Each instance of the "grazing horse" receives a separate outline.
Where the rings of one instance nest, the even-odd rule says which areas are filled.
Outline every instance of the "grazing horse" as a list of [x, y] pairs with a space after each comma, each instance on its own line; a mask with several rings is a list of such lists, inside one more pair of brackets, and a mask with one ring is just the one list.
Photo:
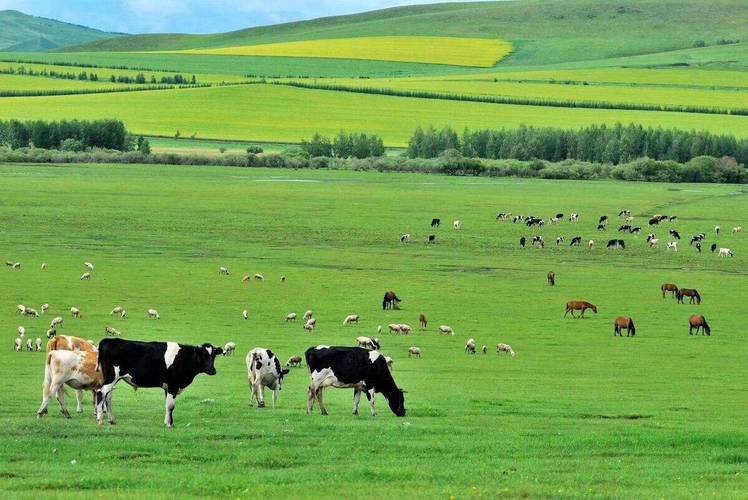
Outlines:
[[680, 289], [676, 294], [679, 303], [684, 303], [684, 297], [689, 297], [689, 303], [692, 304], [697, 304], [697, 305], [701, 303], [701, 298], [699, 292], [695, 289]]
[[620, 316], [621, 317], [617, 317], [614, 323], [614, 336], [622, 336], [622, 330], [625, 329], [627, 330], [627, 337], [631, 336], [631, 337], [635, 336], [636, 332], [635, 326], [632, 318]]
[[674, 284], [667, 283], [662, 285], [661, 284], [661, 289], [663, 300], [665, 297], [667, 292], [671, 292], [672, 296], [677, 298], [679, 292], [679, 288]]
[[420, 314], [419, 317], [419, 323], [420, 329], [425, 330], [427, 327], [427, 319], [425, 315], [424, 314]]
[[382, 306], [383, 306], [383, 310], [390, 309], [399, 309], [398, 303], [402, 301], [396, 295], [394, 291], [387, 291], [384, 295]]
[[549, 285], [551, 286], [555, 286], [555, 279], [556, 275], [555, 272], [552, 271], [547, 274], [547, 280]]
[[567, 302], [564, 316], [565, 318], [570, 311], [572, 316], [573, 317], [577, 317], [573, 315], [575, 310], [581, 310], [581, 316], [583, 319], [584, 314], [587, 309], [591, 309], [596, 315], [598, 312], [597, 308], [595, 305], [585, 301], [571, 301]]
[[689, 335], [693, 335], [693, 329], [696, 329], [697, 336], [700, 328], [702, 331], [702, 335], [710, 336], [711, 332], [711, 329], [703, 315], [691, 315], [689, 318]]
[[436, 227], [437, 229], [440, 225], [441, 221], [439, 218], [433, 218], [431, 222], [431, 226], [432, 228]]

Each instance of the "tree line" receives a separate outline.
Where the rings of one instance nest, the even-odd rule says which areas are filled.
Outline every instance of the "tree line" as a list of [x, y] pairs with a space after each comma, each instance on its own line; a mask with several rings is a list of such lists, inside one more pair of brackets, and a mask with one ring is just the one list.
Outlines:
[[[23, 76], [34, 76], [50, 78], [85, 81], [99, 81], [100, 79], [97, 73], [84, 71], [76, 72], [63, 72], [45, 69], [37, 70], [20, 66], [18, 68], [12, 67], [0, 68], [0, 74], [16, 75]], [[171, 75], [163, 75], [159, 78], [152, 74], [148, 79], [144, 73], [139, 73], [134, 76], [110, 74], [109, 81], [113, 83], [138, 84], [150, 84], [189, 85], [197, 85], [198, 83], [195, 75], [188, 77], [178, 73]]]
[[317, 133], [309, 141], [303, 140], [301, 144], [301, 149], [310, 157], [366, 158], [383, 156], [385, 152], [383, 140], [378, 135], [359, 133], [347, 133], [342, 131], [337, 135], [332, 140]]
[[101, 119], [103, 120], [83, 121], [76, 120], [48, 121], [39, 120], [22, 122], [18, 120], [0, 121], [0, 145], [11, 149], [26, 148], [31, 147], [45, 149], [59, 149], [82, 150], [88, 148], [98, 148], [124, 151], [133, 146], [122, 121], [111, 119]]
[[660, 161], [669, 160], [684, 163], [698, 156], [732, 157], [740, 164], [748, 164], [748, 140], [728, 135], [699, 131], [645, 127], [635, 124], [625, 126], [619, 123], [612, 126], [604, 125], [594, 125], [575, 130], [521, 126], [516, 129], [478, 130], [472, 131], [467, 129], [460, 135], [449, 127], [438, 130], [433, 127], [416, 129], [408, 142], [407, 155], [412, 158], [433, 158], [448, 150], [457, 150], [465, 157], [526, 160], [537, 159], [555, 162], [571, 159], [601, 163], [619, 164], [645, 157]]

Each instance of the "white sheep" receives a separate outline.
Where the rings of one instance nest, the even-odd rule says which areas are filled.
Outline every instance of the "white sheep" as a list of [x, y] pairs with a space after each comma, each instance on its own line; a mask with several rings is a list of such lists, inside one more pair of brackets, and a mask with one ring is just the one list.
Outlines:
[[22, 326], [18, 326], [17, 330], [20, 337], [23, 338], [25, 335], [26, 331], [24, 327]]
[[63, 318], [58, 316], [53, 319], [50, 324], [50, 328], [54, 328], [53, 329], [58, 326], [62, 326], [63, 322]]
[[120, 316], [122, 319], [126, 319], [127, 317], [127, 311], [124, 309], [123, 309], [120, 314]]
[[12, 269], [21, 269], [21, 264], [20, 262], [16, 262], [12, 264]]
[[488, 347], [487, 345], [483, 345], [481, 350], [482, 354], [486, 355], [488, 351]]
[[353, 324], [358, 324], [359, 320], [359, 315], [358, 315], [352, 314], [354, 315], [347, 315], [343, 322], [343, 326]]
[[439, 327], [439, 331], [441, 334], [454, 336], [455, 334], [453, 328], [447, 325], [440, 325]]
[[460, 230], [461, 228], [461, 222], [460, 220], [457, 220], [453, 221], [453, 229], [456, 230]]
[[264, 276], [262, 274], [258, 273], [257, 272], [254, 276], [254, 279], [257, 281], [261, 281], [261, 282], [265, 280]]
[[500, 343], [496, 345], [496, 348], [497, 354], [504, 353], [510, 354], [514, 358], [516, 354], [515, 352], [510, 345], [504, 343]]
[[22, 304], [18, 304], [20, 305], [17, 305], [16, 314], [19, 314], [24, 315], [26, 310], [26, 306]]
[[84, 262], [84, 267], [92, 271], [94, 270], [94, 265], [92, 263], [88, 262]]
[[122, 306], [116, 306], [111, 310], [110, 315], [110, 316], [115, 315], [120, 315], [124, 309]]
[[303, 327], [303, 328], [308, 331], [313, 331], [316, 327], [316, 320], [317, 319], [313, 318], [308, 319]]
[[415, 357], [420, 358], [421, 356], [421, 352], [420, 348], [411, 346], [408, 350], [408, 357]]
[[248, 320], [249, 314], [247, 309], [244, 309], [242, 313], [244, 320]]
[[42, 342], [41, 338], [37, 337], [35, 340], [35, 345], [36, 351], [41, 351], [42, 349]]
[[312, 310], [308, 310], [304, 313], [303, 318], [305, 321], [311, 319], [313, 316], [313, 312]]
[[250, 275], [244, 275], [241, 281], [242, 283], [250, 281], [251, 277]]
[[147, 310], [147, 315], [149, 319], [160, 319], [160, 316], [157, 310], [152, 308], [151, 308]]
[[588, 243], [588, 247], [590, 250], [594, 249], [595, 244], [594, 240], [589, 240]]
[[70, 311], [72, 317], [77, 319], [81, 319], [82, 317], [81, 311], [76, 307], [72, 307], [71, 306]]
[[26, 342], [27, 350], [29, 351], [33, 351], [34, 349], [34, 347], [33, 342], [31, 338], [28, 338]]
[[651, 248], [658, 247], [659, 243], [660, 240], [657, 238], [651, 238], [649, 241], [649, 247]]
[[470, 338], [467, 342], [465, 346], [465, 353], [470, 354], [476, 354], [476, 343], [474, 339]]
[[39, 317], [39, 313], [34, 309], [29, 307], [26, 307], [24, 313], [25, 316], [30, 316]]
[[20, 338], [16, 338], [14, 343], [16, 352], [20, 352], [22, 349], [22, 344], [23, 346], [22, 339]]
[[739, 233], [743, 231], [743, 227], [741, 226], [736, 226], [738, 227], [733, 227], [732, 231], [732, 235], [733, 234]]
[[224, 347], [224, 356], [230, 356], [234, 354], [236, 348], [236, 344], [233, 342], [227, 342]]
[[356, 338], [359, 347], [361, 347], [372, 350], [379, 350], [380, 346], [379, 339], [375, 338], [374, 339], [364, 336], [360, 336]]
[[57, 332], [56, 329], [52, 328], [51, 328], [46, 331], [46, 336], [49, 340], [50, 339], [56, 336]]
[[80, 280], [90, 280], [92, 276], [93, 275], [89, 272], [87, 272], [82, 275], [81, 274]]
[[224, 275], [230, 275], [229, 269], [227, 267], [221, 266], [219, 269], [219, 274]]
[[389, 324], [388, 327], [390, 333], [400, 333], [400, 325], [398, 324]]
[[48, 303], [46, 303], [41, 306], [41, 312], [42, 314], [46, 314], [50, 306]]
[[111, 326], [106, 326], [105, 329], [105, 334], [115, 336], [119, 336], [122, 334], [118, 330]]
[[297, 314], [295, 313], [290, 313], [286, 315], [285, 320], [287, 322], [295, 322], [297, 318]]
[[398, 324], [400, 333], [405, 334], [410, 334], [412, 331], [412, 327], [406, 324]]
[[42, 263], [41, 265], [41, 269], [44, 270], [45, 270], [47, 266], [46, 263]]

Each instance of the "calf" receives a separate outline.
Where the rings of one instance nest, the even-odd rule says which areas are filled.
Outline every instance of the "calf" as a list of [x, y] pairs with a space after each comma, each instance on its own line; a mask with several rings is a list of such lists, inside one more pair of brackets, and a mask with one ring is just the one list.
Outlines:
[[283, 377], [289, 373], [289, 369], [282, 369], [278, 358], [271, 350], [262, 348], [255, 348], [248, 353], [245, 359], [247, 367], [250, 390], [250, 406], [253, 406], [256, 400], [258, 408], [265, 408], [264, 395], [264, 389], [267, 387], [273, 390], [272, 408], [275, 408], [278, 396], [282, 386]]
[[353, 414], [358, 415], [361, 392], [365, 393], [371, 407], [372, 415], [376, 415], [375, 396], [377, 392], [382, 393], [387, 400], [391, 411], [396, 415], [401, 417], [406, 415], [404, 392], [398, 388], [390, 372], [384, 356], [377, 351], [370, 351], [357, 347], [340, 347], [319, 346], [307, 349], [305, 356], [311, 375], [311, 381], [308, 391], [307, 413], [311, 414], [315, 401], [319, 403], [321, 414], [328, 415], [323, 398], [324, 391], [327, 387], [344, 388], [354, 388]]
[[223, 350], [208, 343], [198, 346], [183, 345], [172, 342], [146, 342], [132, 341], [116, 338], [106, 338], [99, 343], [99, 363], [103, 377], [101, 389], [97, 393], [97, 421], [102, 424], [104, 412], [108, 414], [110, 423], [116, 423], [112, 410], [112, 392], [116, 384], [121, 380], [136, 388], [162, 388], [166, 394], [166, 408], [164, 422], [167, 427], [174, 427], [173, 414], [176, 397], [191, 384], [199, 373], [216, 374], [214, 363], [216, 356], [222, 354]]
[[[98, 390], [102, 384], [102, 373], [97, 367], [98, 353], [87, 351], [78, 351], [56, 350], [47, 353], [43, 390], [43, 400], [37, 412], [37, 417], [40, 418], [48, 413], [48, 405], [52, 396], [56, 395], [62, 413], [65, 418], [71, 417], [65, 405], [65, 394], [64, 385], [70, 386], [81, 394], [83, 390]], [[83, 411], [79, 404], [78, 412]]]

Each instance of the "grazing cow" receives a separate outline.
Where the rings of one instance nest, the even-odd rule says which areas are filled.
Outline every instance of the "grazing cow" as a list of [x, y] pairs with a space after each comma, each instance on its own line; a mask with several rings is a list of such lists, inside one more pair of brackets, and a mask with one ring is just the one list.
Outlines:
[[242, 316], [244, 320], [248, 320], [249, 314], [247, 309], [244, 309], [242, 312]]
[[630, 210], [626, 210], [628, 209], [624, 210], [621, 210], [618, 214], [619, 217], [627, 217], [631, 215], [631, 214]]
[[111, 326], [106, 326], [105, 329], [105, 334], [115, 336], [120, 336], [121, 334], [120, 332], [113, 327]]
[[41, 312], [42, 314], [46, 314], [50, 306], [48, 303], [46, 303], [41, 306]]
[[588, 243], [588, 247], [591, 251], [593, 249], [595, 244], [594, 240], [589, 240]]
[[417, 347], [413, 346], [410, 346], [408, 350], [408, 356], [409, 358], [414, 357], [421, 358], [421, 349]]
[[667, 245], [667, 251], [672, 250], [676, 252], [678, 251], [678, 248], [677, 241], [672, 241], [674, 242], [668, 242]]
[[476, 354], [476, 343], [474, 339], [470, 338], [467, 342], [465, 346], [465, 353], [468, 354]]
[[295, 313], [290, 313], [286, 315], [285, 321], [288, 322], [295, 322], [297, 318], [297, 314]]
[[689, 303], [699, 305], [701, 302], [701, 297], [699, 293], [696, 289], [690, 289], [680, 288], [676, 294], [676, 297], [679, 303], [684, 303], [684, 297], [689, 297]]
[[373, 350], [379, 350], [381, 347], [379, 339], [375, 338], [374, 339], [367, 337], [363, 336], [359, 336], [356, 340], [358, 346], [366, 349]]
[[433, 218], [430, 225], [433, 228], [437, 228], [440, 226], [441, 220], [438, 218]]
[[563, 213], [557, 213], [555, 216], [556, 219], [563, 219], [564, 215]]
[[384, 295], [382, 304], [383, 310], [392, 309], [399, 309], [398, 304], [402, 301], [399, 299], [394, 291], [387, 291]]
[[604, 215], [600, 217], [598, 223], [600, 225], [607, 225], [608, 221], [609, 220], [607, 215]]
[[[62, 415], [66, 418], [72, 418], [65, 405], [65, 391], [63, 386], [67, 385], [76, 390], [79, 395], [85, 390], [98, 390], [102, 383], [102, 372], [97, 368], [98, 352], [80, 351], [56, 350], [47, 353], [43, 389], [43, 399], [36, 416], [40, 418], [47, 414], [49, 402], [53, 396], [57, 397]], [[83, 412], [78, 399], [78, 413]]]
[[520, 247], [524, 248], [526, 245], [526, 237], [522, 236], [519, 241]]
[[642, 233], [642, 228], [640, 227], [632, 227], [629, 232], [632, 234], [639, 235]]
[[564, 237], [562, 236], [556, 238], [556, 244], [557, 246], [561, 245], [564, 241]]
[[[54, 336], [47, 343], [46, 348], [47, 352], [58, 351], [70, 351], [93, 352], [97, 351], [97, 346], [93, 343], [78, 337], [62, 335], [58, 337]], [[83, 410], [83, 390], [81, 389], [76, 391], [77, 411], [80, 414]], [[95, 393], [94, 395], [94, 402], [95, 400]]]
[[287, 367], [300, 367], [302, 363], [302, 359], [301, 356], [293, 356], [288, 359], [288, 360], [286, 364]]
[[519, 215], [518, 215], [514, 217], [512, 221], [513, 223], [514, 224], [515, 224], [520, 221], [523, 220], [523, 216]]
[[625, 249], [625, 244], [624, 240], [618, 239], [610, 239], [607, 244], [607, 248], [620, 249]]
[[669, 230], [669, 234], [674, 238], [678, 240], [679, 240], [682, 238], [677, 230]]
[[627, 337], [631, 337], [635, 336], [636, 332], [635, 326], [632, 318], [628, 317], [620, 316], [615, 319], [614, 324], [614, 336], [622, 336], [623, 329], [627, 329]]
[[623, 225], [619, 227], [618, 232], [620, 232], [627, 233], [631, 231], [632, 227], [633, 226], [626, 224], [628, 225]]
[[715, 226], [714, 230], [716, 235], [718, 236], [720, 233], [721, 228], [720, 227], [718, 224], [717, 226]]
[[606, 231], [607, 227], [606, 225], [600, 224], [597, 226], [597, 230], [600, 231]]
[[595, 305], [585, 301], [571, 301], [567, 302], [564, 317], [566, 317], [571, 311], [571, 315], [574, 319], [574, 310], [581, 310], [581, 315], [582, 319], [586, 310], [591, 309], [596, 315], [598, 312], [597, 308]]
[[14, 344], [14, 348], [16, 352], [18, 352], [22, 351], [22, 344], [23, 346], [22, 339], [20, 338], [16, 338]]
[[428, 322], [426, 317], [425, 314], [420, 314], [419, 317], [419, 328], [424, 331], [427, 327]]
[[536, 225], [540, 227], [544, 226], [545, 222], [543, 219], [537, 218], [531, 218], [526, 221], [526, 225], [527, 227], [531, 227]]
[[661, 284], [661, 289], [663, 300], [666, 296], [666, 292], [670, 292], [674, 298], [676, 298], [678, 294], [679, 289], [675, 284], [667, 283], [662, 285]]
[[733, 257], [734, 255], [730, 248], [720, 248], [718, 253], [719, 257]]
[[359, 315], [353, 314], [346, 316], [346, 317], [343, 322], [343, 326], [354, 324], [358, 324], [359, 322]]
[[702, 331], [702, 335], [711, 336], [711, 329], [703, 315], [691, 315], [689, 318], [689, 335], [693, 335], [694, 327], [696, 330], [696, 335], [698, 335], [700, 328]]
[[122, 306], [115, 306], [110, 313], [110, 316], [115, 315], [120, 315], [124, 309]]
[[513, 215], [510, 213], [498, 213], [496, 217], [496, 220], [507, 220]]
[[409, 234], [403, 234], [400, 238], [400, 242], [404, 244], [407, 243], [409, 243], [411, 240], [411, 235]]
[[398, 324], [389, 324], [388, 327], [390, 333], [400, 333], [400, 325]]
[[89, 272], [87, 272], [82, 275], [81, 275], [80, 279], [81, 281], [86, 280], [90, 280], [92, 276], [93, 275]]
[[265, 278], [264, 277], [262, 274], [258, 273], [257, 272], [254, 276], [254, 280], [257, 281], [263, 282]]
[[569, 220], [572, 222], [577, 222], [579, 217], [577, 213], [572, 213], [570, 216]]
[[652, 238], [648, 240], [649, 248], [654, 248], [659, 246], [659, 241], [661, 241], [657, 238]]
[[553, 217], [550, 220], [550, 221], [552, 224], [556, 224], [560, 222], [562, 220], [561, 218]]
[[743, 228], [742, 226], [732, 227], [732, 234], [734, 234], [738, 233], [743, 232]]
[[551, 286], [555, 286], [555, 280], [556, 276], [555, 272], [551, 271], [552, 272], [548, 272], [547, 277], [548, 284]]
[[436, 243], [436, 235], [432, 235], [434, 234], [428, 236], [428, 238], [427, 243], [431, 244]]
[[166, 405], [164, 422], [167, 427], [174, 427], [173, 414], [176, 397], [189, 386], [198, 374], [203, 373], [210, 375], [216, 375], [214, 363], [216, 356], [222, 354], [222, 349], [207, 343], [197, 346], [184, 345], [171, 342], [146, 342], [132, 341], [116, 338], [104, 338], [99, 345], [99, 364], [103, 377], [102, 385], [97, 394], [97, 422], [102, 423], [105, 411], [111, 424], [115, 424], [115, 418], [112, 412], [112, 390], [121, 379], [135, 388], [162, 388], [166, 395]]
[[[715, 252], [717, 248], [717, 244], [715, 243], [714, 242], [711, 246], [711, 252], [713, 253]], [[697, 242], [698, 245], [701, 245], [699, 244], [701, 243]]]
[[532, 244], [537, 246], [540, 248], [544, 248], [544, 243], [545, 245], [544, 239], [542, 236], [538, 235], [539, 236], [534, 236], [532, 240]]
[[511, 357], [515, 357], [516, 355], [515, 351], [514, 351], [510, 345], [504, 343], [500, 343], [496, 345], [496, 350], [497, 354], [505, 353], [511, 355]]
[[461, 222], [460, 220], [457, 220], [453, 221], [453, 229], [456, 230], [460, 230], [461, 228]]
[[148, 318], [151, 319], [160, 319], [160, 316], [157, 310], [152, 308], [150, 309], [148, 309], [147, 314]]
[[220, 267], [219, 268], [219, 274], [222, 275], [226, 275], [226, 276], [230, 275], [229, 269], [226, 267], [222, 266]]
[[37, 337], [35, 340], [35, 350], [37, 351], [41, 351], [42, 349], [42, 342], [41, 338]]
[[313, 312], [312, 310], [308, 310], [304, 312], [303, 318], [306, 322], [307, 321], [313, 317]]
[[692, 245], [697, 242], [703, 242], [703, 241], [706, 237], [707, 236], [703, 233], [699, 233], [701, 234], [694, 235], [690, 241], [690, 245]]
[[695, 247], [697, 251], [697, 253], [701, 253], [702, 249], [702, 245], [700, 241], [698, 241], [695, 243]]
[[278, 396], [281, 389], [284, 376], [289, 373], [289, 369], [282, 369], [278, 358], [271, 350], [262, 348], [255, 348], [248, 353], [246, 357], [246, 363], [248, 375], [248, 380], [250, 388], [250, 406], [254, 406], [256, 400], [258, 408], [265, 408], [264, 395], [264, 390], [266, 386], [273, 391], [272, 404], [272, 408], [275, 408]]
[[660, 219], [654, 217], [650, 219], [649, 218], [648, 225], [651, 226], [659, 225]]
[[439, 332], [444, 335], [448, 335], [452, 336], [456, 335], [452, 327], [447, 325], [440, 325], [439, 328]]
[[72, 317], [78, 319], [82, 319], [82, 314], [79, 309], [75, 307], [71, 307], [70, 312]]
[[307, 350], [305, 356], [311, 375], [311, 381], [308, 392], [307, 414], [311, 414], [316, 400], [319, 404], [322, 415], [328, 415], [323, 398], [324, 391], [327, 387], [344, 388], [354, 388], [353, 414], [358, 415], [361, 392], [365, 393], [371, 407], [372, 415], [376, 415], [375, 402], [375, 393], [380, 392], [385, 396], [392, 412], [401, 417], [406, 415], [404, 392], [398, 388], [389, 370], [384, 356], [376, 351], [370, 351], [356, 347], [339, 347], [317, 346]]
[[233, 342], [227, 342], [223, 348], [223, 352], [224, 356], [232, 356], [234, 353], [236, 348], [236, 344]]
[[572, 239], [570, 245], [571, 246], [578, 246], [581, 244], [582, 238], [581, 236], [577, 236], [573, 238]]

